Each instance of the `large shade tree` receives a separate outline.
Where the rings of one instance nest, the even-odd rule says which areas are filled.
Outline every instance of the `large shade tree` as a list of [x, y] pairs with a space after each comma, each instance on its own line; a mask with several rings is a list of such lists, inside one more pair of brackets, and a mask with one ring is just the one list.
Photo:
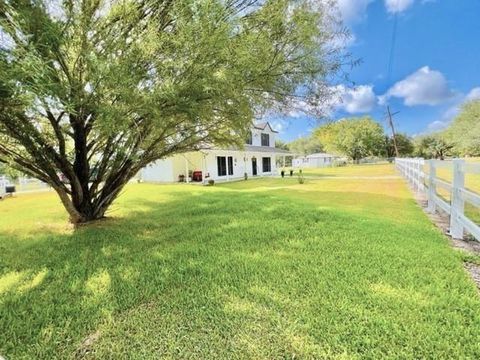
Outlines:
[[336, 40], [343, 33], [337, 31], [328, 6], [306, 0], [60, 0], [0, 0], [0, 161], [50, 184], [59, 195], [73, 222], [80, 223], [101, 218], [127, 182], [143, 167], [151, 162], [174, 154], [212, 145], [232, 144], [243, 139], [254, 116], [267, 109], [283, 110], [300, 105], [319, 110], [330, 93], [326, 78], [338, 71], [344, 58]]
[[300, 137], [296, 139], [289, 143], [289, 147], [294, 154], [298, 155], [308, 155], [321, 152], [323, 151], [323, 147], [318, 138], [312, 135], [307, 135], [309, 136]]
[[385, 150], [385, 140], [384, 130], [379, 123], [367, 116], [358, 118], [347, 118], [321, 126], [314, 131], [314, 134], [324, 146], [326, 151], [346, 156], [356, 162], [365, 157], [383, 155]]
[[397, 154], [396, 155], [395, 143], [398, 151], [398, 155], [403, 156], [410, 156], [414, 151], [414, 144], [411, 138], [406, 134], [400, 133], [395, 134], [395, 142], [393, 136], [389, 135], [385, 135], [385, 154], [387, 158], [394, 158]]
[[449, 143], [453, 145], [455, 151], [462, 156], [480, 156], [480, 100], [476, 100], [465, 103], [461, 108], [460, 112], [453, 121], [451, 125], [447, 128], [443, 135], [444, 139]]
[[433, 158], [443, 160], [445, 159], [445, 157], [453, 155], [455, 152], [454, 148], [454, 144], [446, 139], [443, 133], [435, 133], [433, 134], [426, 135], [415, 138], [415, 156], [426, 158]]

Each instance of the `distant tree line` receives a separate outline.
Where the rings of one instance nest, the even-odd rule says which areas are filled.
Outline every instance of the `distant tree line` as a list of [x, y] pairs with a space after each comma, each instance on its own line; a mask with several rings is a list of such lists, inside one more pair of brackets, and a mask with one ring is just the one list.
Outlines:
[[445, 130], [431, 134], [415, 138], [415, 155], [421, 157], [443, 159], [446, 157], [471, 157], [480, 156], [480, 100], [476, 100], [465, 103], [461, 108], [459, 113]]
[[[297, 139], [289, 143], [280, 143], [281, 147], [288, 149], [298, 155], [306, 155], [318, 152], [327, 152], [347, 157], [357, 163], [361, 158], [376, 157], [394, 158], [396, 154], [392, 134], [387, 134], [381, 125], [370, 116], [361, 117], [347, 118], [322, 125], [313, 130], [311, 134]], [[463, 105], [460, 112], [450, 125], [443, 131], [412, 137], [402, 133], [396, 133], [396, 142], [399, 154], [404, 157], [411, 156], [417, 157], [443, 159], [447, 157], [469, 157], [480, 156], [480, 100], [474, 100]]]
[[[395, 151], [393, 139], [390, 135], [386, 134], [382, 126], [371, 117], [348, 118], [342, 119], [338, 121], [325, 124], [314, 129], [310, 135], [299, 138], [287, 144], [289, 150], [299, 155], [305, 155], [320, 152], [327, 152], [347, 157], [356, 163], [361, 159], [369, 157], [382, 157], [393, 158], [395, 155]], [[405, 134], [397, 134], [396, 139], [399, 152], [402, 156], [407, 156], [412, 154], [414, 150], [413, 140]]]

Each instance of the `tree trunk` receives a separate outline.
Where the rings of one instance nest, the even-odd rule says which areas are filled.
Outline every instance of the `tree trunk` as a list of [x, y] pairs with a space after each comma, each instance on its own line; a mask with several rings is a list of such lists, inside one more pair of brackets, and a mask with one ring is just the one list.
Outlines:
[[[119, 171], [112, 180], [107, 179], [104, 184], [102, 189], [97, 196], [93, 197], [90, 196], [88, 185], [82, 184], [80, 190], [74, 186], [70, 189], [70, 196], [64, 188], [57, 186], [53, 186], [54, 190], [56, 191], [69, 215], [69, 219], [71, 223], [76, 225], [90, 222], [104, 218], [107, 210], [131, 178], [131, 174], [135, 174], [136, 170], [128, 168]], [[77, 193], [83, 191], [83, 196]]]
[[[65, 208], [69, 215], [69, 221], [73, 224], [77, 225], [78, 224], [86, 223], [104, 218], [108, 206], [97, 206], [92, 202], [83, 202], [80, 204], [74, 204], [69, 195], [62, 189], [57, 188], [53, 187], [59, 196]], [[108, 205], [112, 204], [110, 202]]]
[[80, 212], [74, 205], [68, 194], [65, 191], [65, 190], [57, 186], [53, 186], [54, 190], [56, 191], [59, 196], [62, 203], [67, 211], [69, 215], [69, 219], [71, 223], [76, 224], [81, 223], [87, 221], [85, 215]]

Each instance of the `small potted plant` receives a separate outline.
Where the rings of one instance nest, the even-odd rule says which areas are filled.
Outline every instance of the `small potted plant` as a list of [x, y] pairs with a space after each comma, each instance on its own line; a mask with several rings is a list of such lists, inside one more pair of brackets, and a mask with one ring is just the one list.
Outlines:
[[185, 182], [185, 175], [181, 174], [178, 176], [179, 183], [180, 182]]
[[213, 179], [209, 179], [208, 181], [208, 185], [211, 186], [212, 186], [216, 183], [215, 182]]
[[305, 183], [305, 178], [303, 176], [302, 171], [301, 169], [298, 175], [298, 183], [301, 184]]
[[244, 180], [248, 180], [248, 174], [246, 171], [244, 174]]

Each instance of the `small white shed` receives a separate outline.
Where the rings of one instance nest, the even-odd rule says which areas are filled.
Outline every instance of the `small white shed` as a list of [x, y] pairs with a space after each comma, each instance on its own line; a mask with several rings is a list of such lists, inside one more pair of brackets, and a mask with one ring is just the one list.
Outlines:
[[335, 161], [340, 157], [332, 154], [324, 153], [316, 153], [305, 156], [295, 158], [292, 163], [293, 167], [302, 168], [316, 168], [327, 167], [332, 166]]

